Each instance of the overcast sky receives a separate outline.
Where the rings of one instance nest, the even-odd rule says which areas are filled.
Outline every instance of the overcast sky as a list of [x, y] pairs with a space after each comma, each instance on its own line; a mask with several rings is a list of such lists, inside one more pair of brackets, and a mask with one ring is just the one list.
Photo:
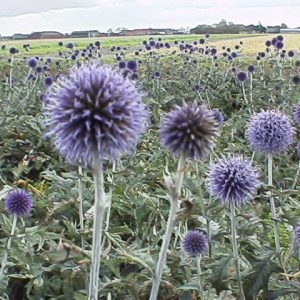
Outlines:
[[0, 17], [0, 35], [10, 35], [16, 33], [30, 33], [34, 31], [49, 30], [56, 30], [64, 33], [76, 30], [98, 29], [105, 32], [110, 28], [115, 29], [119, 27], [133, 28], [166, 27], [178, 28], [182, 27], [193, 27], [199, 24], [209, 24], [218, 23], [222, 18], [235, 23], [256, 24], [260, 21], [264, 25], [274, 25], [284, 23], [291, 27], [300, 27], [300, 0], [216, 0], [212, 1], [194, 0], [2, 0], [5, 4], [1, 4]]

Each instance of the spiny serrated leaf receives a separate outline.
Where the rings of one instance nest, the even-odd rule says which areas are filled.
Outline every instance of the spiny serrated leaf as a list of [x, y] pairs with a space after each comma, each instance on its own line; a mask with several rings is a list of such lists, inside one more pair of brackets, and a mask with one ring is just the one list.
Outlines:
[[218, 293], [223, 290], [226, 289], [226, 285], [225, 281], [229, 279], [232, 275], [232, 271], [231, 273], [230, 270], [231, 268], [235, 268], [234, 265], [234, 259], [232, 255], [228, 255], [224, 257], [214, 262], [215, 263], [211, 266], [212, 270], [212, 274], [210, 278], [208, 279], [211, 283]]
[[281, 268], [274, 262], [271, 259], [272, 256], [268, 256], [265, 260], [261, 260], [254, 263], [253, 270], [250, 274], [245, 277], [243, 287], [244, 285], [245, 296], [247, 300], [253, 300], [258, 294], [261, 289], [267, 290], [268, 286], [268, 283], [270, 275], [274, 272], [281, 271]]

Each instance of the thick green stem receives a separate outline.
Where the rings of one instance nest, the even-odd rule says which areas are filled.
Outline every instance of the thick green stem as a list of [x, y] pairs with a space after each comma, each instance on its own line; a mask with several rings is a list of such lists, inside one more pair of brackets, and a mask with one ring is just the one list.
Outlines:
[[18, 218], [16, 214], [13, 215], [13, 221], [10, 236], [8, 240], [6, 249], [3, 256], [1, 265], [0, 276], [0, 280], [3, 277], [4, 271], [7, 261], [8, 251], [10, 250], [13, 236], [15, 235], [15, 231], [17, 222], [17, 218]]
[[165, 233], [156, 268], [153, 280], [152, 288], [151, 293], [149, 300], [156, 300], [158, 293], [164, 266], [167, 256], [167, 252], [176, 220], [176, 214], [178, 210], [178, 202], [180, 195], [182, 185], [184, 176], [184, 168], [186, 159], [185, 156], [181, 156], [178, 164], [177, 173], [174, 189], [175, 190], [171, 192], [170, 207], [169, 215]]
[[[270, 192], [270, 203], [271, 213], [273, 221], [273, 226], [275, 242], [276, 252], [279, 253], [280, 251], [280, 245], [279, 232], [277, 224], [277, 220], [276, 209], [274, 199], [272, 196], [272, 192]], [[270, 153], [268, 156], [268, 185], [271, 189], [273, 185], [272, 170], [272, 156]]]
[[204, 300], [204, 294], [202, 278], [201, 265], [201, 258], [202, 258], [200, 254], [197, 258], [197, 271], [198, 279], [199, 289], [200, 299], [203, 300]]
[[235, 209], [235, 205], [234, 203], [230, 203], [230, 207], [231, 225], [231, 239], [233, 254], [235, 262], [236, 268], [238, 285], [240, 300], [245, 300], [241, 277], [239, 263], [239, 259], [237, 242], [236, 237], [236, 226]]
[[103, 168], [102, 159], [95, 162], [93, 169], [93, 174], [95, 185], [95, 210], [93, 232], [92, 259], [91, 264], [90, 276], [89, 291], [89, 300], [98, 300], [98, 285], [100, 268], [101, 252], [101, 247], [102, 231], [103, 221], [105, 214], [106, 206], [106, 196], [104, 190]]

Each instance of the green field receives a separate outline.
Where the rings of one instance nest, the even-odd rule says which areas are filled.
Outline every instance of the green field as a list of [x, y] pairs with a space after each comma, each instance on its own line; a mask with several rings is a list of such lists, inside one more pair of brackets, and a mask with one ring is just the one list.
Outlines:
[[[71, 41], [75, 43], [76, 48], [82, 48], [98, 40], [100, 40], [104, 48], [109, 48], [113, 46], [120, 46], [124, 47], [129, 46], [134, 47], [138, 47], [142, 45], [143, 40], [148, 40], [150, 36], [131, 36], [129, 37], [110, 37], [92, 38], [62, 39], [40, 40], [24, 40], [4, 41], [0, 42], [0, 46], [4, 44], [8, 47], [17, 47], [20, 51], [20, 53], [26, 53], [22, 46], [24, 44], [30, 43], [30, 53], [33, 55], [49, 55], [57, 53], [61, 49], [58, 45], [59, 40], [65, 42]], [[231, 41], [231, 40], [235, 41], [238, 39], [265, 37], [265, 35], [253, 34], [214, 34], [216, 35], [211, 35], [210, 40], [212, 42], [228, 40]], [[189, 41], [198, 40], [204, 36], [202, 35], [164, 35], [166, 36], [152, 36], [156, 39], [160, 37], [162, 38], [164, 42], [173, 42], [176, 40], [182, 41], [180, 40]], [[300, 35], [298, 35], [299, 39], [300, 42]]]

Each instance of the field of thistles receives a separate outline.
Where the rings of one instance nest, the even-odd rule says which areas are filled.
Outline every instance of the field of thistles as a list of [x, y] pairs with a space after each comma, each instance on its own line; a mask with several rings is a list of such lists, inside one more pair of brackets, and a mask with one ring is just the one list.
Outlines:
[[255, 43], [248, 37], [225, 39], [207, 35], [199, 36], [146, 37], [134, 39], [129, 44], [122, 40], [62, 41], [49, 45], [48, 52], [36, 42], [0, 44], [0, 251], [0, 299], [117, 299], [151, 300], [224, 299], [300, 299], [300, 35], [270, 35], [257, 37]]

